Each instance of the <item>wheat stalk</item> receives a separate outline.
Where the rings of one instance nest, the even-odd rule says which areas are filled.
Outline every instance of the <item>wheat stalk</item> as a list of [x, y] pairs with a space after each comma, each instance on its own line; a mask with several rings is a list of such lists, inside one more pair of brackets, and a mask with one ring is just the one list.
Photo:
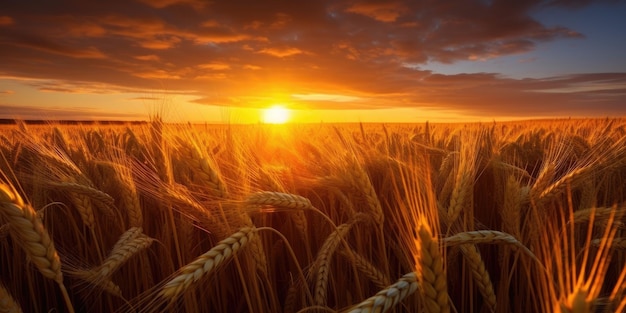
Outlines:
[[520, 236], [521, 232], [520, 228], [521, 218], [521, 207], [522, 199], [521, 188], [518, 181], [511, 175], [507, 180], [505, 185], [504, 204], [501, 213], [503, 226], [504, 230], [515, 236]]
[[143, 234], [140, 234], [134, 238], [122, 238], [123, 242], [118, 241], [109, 255], [105, 260], [95, 271], [100, 277], [108, 277], [118, 269], [133, 256], [139, 252], [149, 247], [152, 243], [155, 240]]
[[73, 312], [74, 310], [63, 282], [63, 275], [61, 271], [61, 262], [54, 244], [45, 228], [41, 219], [30, 205], [26, 204], [14, 189], [5, 184], [0, 184], [0, 213], [11, 226], [10, 231], [16, 242], [23, 248], [27, 255], [41, 274], [57, 283], [62, 292], [69, 311]]
[[585, 209], [574, 212], [573, 220], [575, 224], [589, 222], [593, 216], [594, 223], [605, 223], [607, 220], [612, 219], [613, 214], [616, 220], [626, 215], [626, 207], [614, 207], [609, 207], [593, 208]]
[[448, 211], [448, 218], [451, 224], [457, 219], [466, 203], [467, 199], [471, 196], [472, 177], [470, 173], [459, 171], [459, 174], [457, 176], [456, 183], [451, 195], [449, 208]]
[[127, 213], [128, 220], [131, 227], [141, 227], [143, 224], [143, 213], [136, 186], [133, 180], [130, 170], [122, 165], [114, 165], [117, 180], [119, 186], [118, 191], [120, 195], [121, 202], [123, 207]]
[[137, 195], [135, 186], [130, 177], [131, 174], [120, 165], [112, 164], [108, 167], [115, 172], [116, 181], [119, 185], [118, 191], [121, 193], [132, 227], [121, 235], [109, 254], [100, 266], [95, 269], [88, 271], [84, 271], [80, 277], [89, 282], [100, 287], [104, 290], [114, 295], [121, 297], [121, 292], [118, 286], [108, 279], [119, 267], [137, 252], [146, 248], [152, 243], [152, 239], [142, 234], [143, 230], [141, 227], [142, 221], [142, 216], [141, 209]]
[[416, 272], [412, 272], [405, 275], [392, 285], [380, 291], [373, 296], [363, 301], [354, 307], [344, 312], [351, 313], [360, 313], [373, 312], [384, 313], [396, 306], [401, 301], [415, 292], [419, 286]]
[[384, 213], [377, 194], [367, 173], [358, 163], [356, 159], [350, 158], [347, 165], [348, 172], [346, 176], [350, 180], [351, 184], [364, 194], [371, 215], [381, 231], [384, 224]]
[[546, 187], [537, 197], [537, 201], [546, 201], [546, 199], [550, 199], [564, 191], [564, 189], [569, 185], [574, 185], [585, 178], [586, 174], [592, 172], [594, 166], [588, 165], [576, 169], [570, 172], [552, 184]]
[[313, 266], [311, 267], [311, 271], [316, 273], [317, 280], [315, 286], [315, 305], [322, 306], [326, 304], [326, 296], [330, 262], [333, 254], [337, 247], [346, 235], [354, 223], [347, 223], [339, 226], [337, 228], [334, 232], [329, 235], [322, 246]]
[[433, 236], [428, 225], [421, 222], [417, 229], [417, 253], [416, 258], [418, 269], [418, 277], [426, 307], [429, 312], [439, 312], [446, 313], [450, 312], [449, 297], [447, 291], [446, 273], [444, 266], [444, 261], [437, 238]]
[[224, 199], [228, 194], [227, 186], [220, 177], [219, 172], [215, 170], [217, 167], [211, 159], [202, 155], [201, 150], [195, 145], [183, 140], [179, 140], [182, 146], [181, 153], [184, 159], [185, 164], [193, 170], [195, 180], [198, 184], [208, 186], [211, 191], [217, 196]]
[[474, 279], [491, 313], [496, 311], [496, 297], [490, 277], [479, 251], [475, 245], [468, 244], [466, 245], [460, 245], [459, 247], [466, 259]]
[[70, 198], [76, 209], [79, 213], [84, 224], [89, 228], [93, 228], [95, 225], [95, 217], [90, 199], [84, 195], [72, 192], [70, 192]]
[[541, 193], [549, 186], [554, 177], [555, 173], [555, 165], [552, 163], [545, 164], [538, 176], [530, 190], [530, 196], [534, 199], [538, 198]]
[[[55, 187], [59, 187], [70, 192], [83, 195], [104, 205], [109, 210], [115, 206], [113, 198], [108, 194], [92, 187], [78, 183], [72, 182], [61, 182], [59, 183], [51, 182], [46, 183]], [[108, 213], [113, 214], [110, 210], [107, 214]]]
[[236, 255], [253, 237], [255, 233], [255, 228], [251, 227], [245, 227], [240, 229], [229, 237], [221, 241], [214, 247], [191, 262], [180, 269], [177, 276], [166, 282], [164, 286], [159, 293], [159, 296], [171, 300], [176, 299], [179, 295], [205, 275], [209, 274], [221, 265]]
[[250, 194], [246, 199], [247, 206], [254, 208], [260, 206], [270, 206], [275, 208], [284, 209], [305, 210], [314, 209], [309, 199], [298, 195], [280, 192], [268, 191], [263, 191]]
[[444, 244], [449, 247], [464, 244], [497, 244], [502, 243], [507, 244], [519, 249], [534, 260], [540, 265], [542, 264], [537, 257], [525, 246], [510, 234], [498, 231], [488, 230], [480, 230], [476, 231], [471, 231], [459, 233], [442, 239]]

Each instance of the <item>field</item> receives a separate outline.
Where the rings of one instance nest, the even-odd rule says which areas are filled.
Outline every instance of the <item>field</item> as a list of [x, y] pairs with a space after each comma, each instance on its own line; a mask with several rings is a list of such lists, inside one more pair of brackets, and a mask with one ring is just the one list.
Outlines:
[[479, 124], [229, 125], [171, 125], [155, 120], [141, 125], [28, 125], [21, 122], [0, 127], [0, 312], [565, 312], [624, 312], [626, 304], [626, 119], [553, 120]]

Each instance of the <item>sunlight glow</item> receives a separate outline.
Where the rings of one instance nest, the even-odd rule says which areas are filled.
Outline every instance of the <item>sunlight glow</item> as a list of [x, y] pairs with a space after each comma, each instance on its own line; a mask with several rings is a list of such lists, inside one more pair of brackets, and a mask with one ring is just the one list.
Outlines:
[[263, 122], [270, 124], [283, 124], [289, 121], [290, 115], [290, 111], [282, 105], [275, 105], [269, 108], [268, 108], [263, 111]]

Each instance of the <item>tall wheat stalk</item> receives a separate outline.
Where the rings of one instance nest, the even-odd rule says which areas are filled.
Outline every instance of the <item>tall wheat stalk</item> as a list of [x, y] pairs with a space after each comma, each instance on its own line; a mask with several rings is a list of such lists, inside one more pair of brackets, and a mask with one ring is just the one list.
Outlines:
[[69, 312], [75, 312], [69, 297], [68, 293], [63, 283], [63, 275], [61, 271], [61, 260], [48, 233], [45, 228], [41, 219], [32, 207], [24, 202], [17, 192], [9, 185], [0, 183], [0, 214], [12, 226], [9, 230], [11, 235], [17, 244], [20, 245], [32, 262], [42, 275], [56, 282], [62, 293]]

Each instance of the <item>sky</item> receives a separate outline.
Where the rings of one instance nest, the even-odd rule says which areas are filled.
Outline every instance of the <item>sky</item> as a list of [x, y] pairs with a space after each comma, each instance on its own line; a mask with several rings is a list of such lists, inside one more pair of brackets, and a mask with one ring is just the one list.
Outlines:
[[334, 1], [184, 0], [42, 1], [3, 0], [0, 4], [0, 119], [146, 120], [158, 114], [168, 121], [223, 123], [258, 123], [264, 108], [280, 104], [292, 110], [293, 122], [440, 122], [582, 117], [626, 117], [626, 1], [553, 0], [377, 1], [347, 0]]

